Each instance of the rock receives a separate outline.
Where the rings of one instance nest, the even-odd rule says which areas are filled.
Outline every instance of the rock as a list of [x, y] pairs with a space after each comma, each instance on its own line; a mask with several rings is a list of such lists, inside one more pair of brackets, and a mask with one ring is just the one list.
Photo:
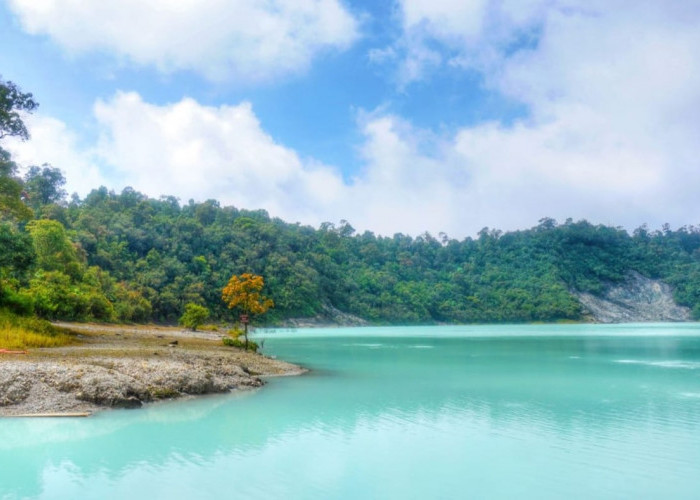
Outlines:
[[0, 406], [4, 406], [16, 404], [25, 400], [28, 396], [32, 385], [29, 377], [18, 370], [10, 368], [0, 371]]
[[658, 280], [653, 280], [642, 275], [635, 271], [630, 271], [625, 281], [618, 284], [609, 284], [601, 296], [596, 296], [589, 293], [573, 292], [583, 307], [584, 313], [601, 323], [638, 322], [671, 321], [690, 321], [690, 310], [675, 303], [672, 293], [672, 289], [669, 285]]
[[316, 327], [333, 326], [366, 326], [370, 324], [367, 321], [357, 316], [343, 312], [336, 308], [330, 305], [324, 305], [321, 314], [313, 317], [301, 318], [293, 318], [285, 320], [278, 326], [292, 328]]

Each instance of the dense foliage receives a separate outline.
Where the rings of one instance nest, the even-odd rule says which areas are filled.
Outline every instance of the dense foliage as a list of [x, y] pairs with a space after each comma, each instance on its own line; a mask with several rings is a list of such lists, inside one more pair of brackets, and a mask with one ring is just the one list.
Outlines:
[[[318, 229], [269, 217], [267, 213], [222, 206], [215, 200], [182, 204], [175, 197], [150, 198], [128, 187], [118, 194], [101, 187], [82, 199], [75, 195], [67, 202], [61, 171], [48, 165], [30, 167], [22, 179], [6, 150], [0, 149], [0, 307], [24, 314], [34, 313], [52, 319], [177, 322], [188, 303], [207, 307], [215, 320], [232, 317], [220, 297], [231, 276], [249, 273], [265, 277], [265, 293], [276, 305], [265, 317], [268, 321], [325, 314], [331, 307], [379, 323], [478, 322], [548, 321], [581, 318], [581, 311], [572, 289], [600, 294], [608, 284], [622, 281], [631, 269], [673, 285], [678, 303], [691, 307], [700, 318], [700, 227], [648, 231], [644, 226], [629, 234], [621, 229], [568, 220], [562, 224], [547, 218], [531, 229], [506, 233], [485, 228], [476, 237], [457, 241], [442, 235], [439, 240], [427, 233], [415, 238], [400, 234], [386, 237], [367, 232], [358, 235], [348, 222], [322, 224]], [[28, 136], [15, 111], [31, 111], [37, 104], [13, 84], [0, 82], [0, 135]]]
[[174, 198], [151, 199], [129, 188], [118, 194], [101, 187], [84, 198], [38, 206], [35, 214], [42, 219], [29, 222], [23, 230], [6, 226], [0, 229], [0, 239], [10, 242], [0, 261], [4, 274], [13, 279], [15, 303], [26, 296], [40, 316], [56, 318], [176, 322], [189, 302], [206, 306], [215, 318], [228, 318], [221, 294], [230, 276], [251, 272], [266, 277], [266, 291], [277, 307], [266, 316], [268, 320], [319, 315], [330, 306], [377, 323], [546, 321], [581, 318], [580, 306], [569, 290], [600, 293], [606, 284], [620, 282], [630, 269], [673, 284], [678, 302], [700, 311], [700, 230], [693, 227], [650, 232], [641, 227], [631, 235], [621, 229], [568, 220], [563, 225], [545, 218], [533, 229], [506, 233], [485, 228], [476, 237], [459, 241], [425, 235], [414, 238], [399, 234], [387, 238], [367, 232], [357, 235], [348, 223], [322, 225], [319, 229], [270, 218], [265, 212], [222, 207], [214, 200], [182, 205]]

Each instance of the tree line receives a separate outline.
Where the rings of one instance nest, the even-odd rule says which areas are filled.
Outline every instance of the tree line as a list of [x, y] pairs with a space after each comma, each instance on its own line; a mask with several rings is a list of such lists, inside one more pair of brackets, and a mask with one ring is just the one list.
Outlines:
[[[348, 222], [326, 223], [316, 228], [271, 217], [264, 211], [222, 206], [216, 200], [183, 203], [172, 195], [153, 199], [128, 187], [118, 193], [101, 186], [83, 198], [67, 195], [62, 171], [50, 165], [31, 166], [22, 177], [7, 151], [0, 149], [0, 308], [55, 319], [175, 323], [189, 303], [206, 306], [214, 320], [228, 318], [221, 294], [231, 276], [247, 273], [265, 276], [265, 292], [277, 306], [265, 316], [272, 323], [288, 318], [322, 315], [330, 306], [375, 323], [527, 322], [582, 319], [582, 312], [572, 290], [601, 294], [607, 285], [621, 282], [630, 270], [671, 283], [677, 302], [693, 309], [695, 317], [700, 317], [700, 227], [686, 226], [673, 230], [668, 226], [653, 231], [643, 226], [633, 231], [569, 219], [561, 223], [547, 217], [530, 229], [508, 232], [484, 228], [475, 237], [459, 240], [425, 234], [415, 237], [399, 234], [383, 236], [367, 231], [358, 234]], [[31, 96], [0, 80], [0, 126], [4, 135], [28, 135], [11, 115], [18, 109], [30, 111], [37, 107]]]
[[[263, 212], [222, 206], [213, 200], [183, 204], [173, 197], [153, 199], [126, 187], [120, 194], [99, 187], [83, 199], [48, 196], [50, 202], [33, 205], [34, 219], [18, 224], [3, 223], [0, 232], [4, 302], [49, 318], [176, 322], [189, 302], [206, 306], [216, 320], [227, 316], [220, 293], [231, 276], [250, 272], [265, 277], [267, 293], [277, 306], [267, 315], [270, 321], [319, 315], [329, 306], [376, 323], [484, 322], [580, 320], [582, 312], [572, 290], [601, 294], [607, 285], [622, 282], [630, 269], [673, 285], [677, 301], [700, 313], [700, 228], [690, 227], [650, 231], [643, 227], [630, 234], [623, 229], [570, 220], [560, 224], [547, 218], [531, 229], [504, 233], [486, 227], [475, 238], [439, 240], [427, 233], [414, 238], [400, 233], [388, 238], [368, 232], [357, 234], [348, 222], [322, 224], [319, 228], [284, 222]], [[33, 173], [31, 169], [22, 183], [29, 199], [34, 199], [38, 177], [60, 179], [57, 170], [47, 166]]]

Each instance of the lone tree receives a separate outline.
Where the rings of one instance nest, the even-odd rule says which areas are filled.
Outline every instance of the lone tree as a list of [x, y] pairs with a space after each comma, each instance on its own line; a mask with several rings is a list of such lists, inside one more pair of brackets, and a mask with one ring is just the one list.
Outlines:
[[[32, 94], [23, 92], [11, 81], [4, 82], [0, 75], [0, 139], [12, 136], [25, 140], [29, 139], [29, 133], [22, 119], [22, 113], [30, 113], [35, 110], [38, 105], [33, 99]], [[10, 153], [0, 147], [0, 220], [7, 218], [16, 218], [22, 220], [27, 220], [31, 218], [32, 212], [22, 201], [22, 181], [16, 177], [17, 166], [11, 159]]]
[[240, 313], [240, 320], [244, 325], [245, 345], [246, 351], [248, 348], [248, 325], [251, 315], [257, 315], [264, 314], [269, 308], [274, 307], [274, 301], [260, 294], [265, 283], [263, 277], [249, 273], [245, 273], [239, 276], [234, 274], [222, 291], [222, 299], [226, 304], [229, 309], [237, 309]]
[[196, 331], [198, 326], [202, 324], [209, 316], [209, 311], [206, 307], [193, 303], [188, 303], [185, 307], [185, 311], [179, 320], [179, 323], [187, 328], [189, 328], [193, 331]]
[[23, 93], [13, 82], [9, 81], [3, 82], [0, 78], [0, 139], [9, 136], [16, 136], [24, 140], [29, 139], [29, 133], [21, 117], [21, 112], [31, 112], [35, 110], [38, 105], [34, 100], [31, 93]]

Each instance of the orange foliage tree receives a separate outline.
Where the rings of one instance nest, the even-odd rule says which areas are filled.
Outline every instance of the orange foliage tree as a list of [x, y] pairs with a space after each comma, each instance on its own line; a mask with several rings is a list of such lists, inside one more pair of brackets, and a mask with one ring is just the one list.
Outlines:
[[222, 291], [222, 299], [226, 304], [229, 309], [237, 309], [241, 315], [241, 320], [244, 324], [245, 344], [246, 350], [248, 346], [248, 319], [249, 315], [256, 315], [263, 314], [269, 309], [274, 306], [274, 302], [261, 294], [264, 283], [263, 277], [249, 273], [244, 273], [239, 276], [234, 274]]

